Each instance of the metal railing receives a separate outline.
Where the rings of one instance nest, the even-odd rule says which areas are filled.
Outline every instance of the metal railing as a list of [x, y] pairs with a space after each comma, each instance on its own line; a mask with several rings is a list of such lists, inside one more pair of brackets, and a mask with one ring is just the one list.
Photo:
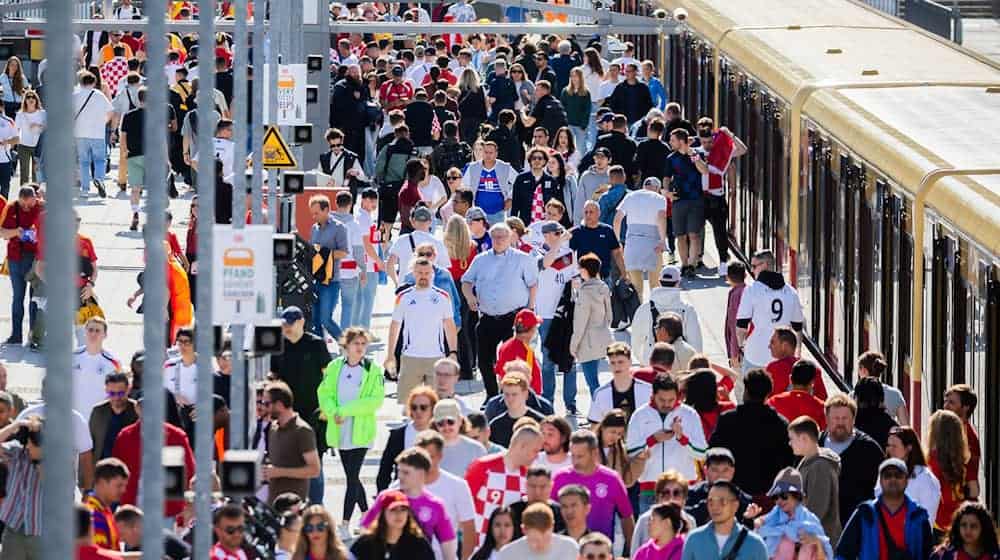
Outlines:
[[904, 19], [924, 29], [960, 44], [962, 43], [962, 20], [958, 6], [948, 7], [931, 0], [906, 0]]
[[895, 16], [900, 16], [900, 6], [901, 0], [861, 0], [866, 4], [886, 13]]

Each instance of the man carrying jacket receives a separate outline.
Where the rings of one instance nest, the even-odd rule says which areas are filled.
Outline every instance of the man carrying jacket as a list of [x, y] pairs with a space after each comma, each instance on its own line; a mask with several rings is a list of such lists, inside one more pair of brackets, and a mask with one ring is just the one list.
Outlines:
[[883, 494], [878, 498], [861, 502], [850, 517], [835, 551], [835, 559], [840, 560], [878, 560], [884, 558], [911, 558], [916, 559], [929, 558], [934, 544], [929, 516], [926, 510], [905, 495], [908, 478], [908, 470], [905, 462], [894, 457], [881, 462], [878, 468], [878, 478]]

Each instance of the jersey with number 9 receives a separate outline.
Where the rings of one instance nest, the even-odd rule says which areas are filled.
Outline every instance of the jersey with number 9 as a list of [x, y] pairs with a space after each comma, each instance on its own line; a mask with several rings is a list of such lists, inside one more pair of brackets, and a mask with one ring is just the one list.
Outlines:
[[737, 321], [749, 319], [751, 324], [744, 351], [744, 359], [751, 364], [763, 367], [772, 360], [769, 348], [769, 341], [776, 326], [800, 326], [804, 321], [803, 310], [795, 289], [782, 281], [779, 288], [774, 287], [777, 274], [764, 272], [769, 275], [766, 281], [757, 281], [747, 288], [743, 294], [737, 313]]

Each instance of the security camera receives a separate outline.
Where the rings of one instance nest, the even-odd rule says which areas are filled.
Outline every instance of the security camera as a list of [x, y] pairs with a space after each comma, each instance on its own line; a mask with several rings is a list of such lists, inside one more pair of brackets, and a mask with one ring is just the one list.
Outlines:
[[673, 16], [677, 21], [685, 21], [688, 16], [687, 10], [681, 7], [674, 9]]
[[657, 19], [663, 20], [668, 18], [668, 12], [664, 9], [658, 9], [653, 12], [653, 17]]

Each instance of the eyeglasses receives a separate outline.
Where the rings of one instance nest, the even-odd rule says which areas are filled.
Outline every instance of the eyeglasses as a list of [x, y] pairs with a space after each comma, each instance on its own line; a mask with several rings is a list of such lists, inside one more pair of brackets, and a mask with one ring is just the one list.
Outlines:
[[431, 405], [427, 404], [411, 404], [410, 406], [410, 410], [413, 411], [427, 411], [431, 409]]
[[447, 176], [447, 180], [450, 181], [460, 180], [463, 178], [460, 176]]
[[419, 257], [424, 257], [431, 258], [435, 257], [433, 252], [420, 252], [416, 255]]
[[326, 522], [321, 522], [316, 524], [307, 524], [303, 526], [302, 531], [307, 534], [315, 532], [324, 532], [329, 528]]
[[343, 143], [332, 143], [331, 142], [330, 147], [334, 149], [341, 148], [343, 147]]
[[242, 525], [237, 525], [239, 526], [235, 526], [223, 527], [222, 530], [228, 535], [233, 535], [239, 533], [243, 533], [245, 529]]
[[267, 406], [271, 405], [271, 401], [267, 400], [257, 400], [256, 403], [259, 406]]
[[442, 425], [453, 426], [457, 424], [457, 420], [453, 418], [444, 418], [444, 419], [436, 421], [437, 426], [438, 425]]
[[658, 496], [665, 497], [680, 498], [684, 497], [685, 491], [679, 488], [668, 488], [661, 490], [658, 494]]
[[193, 340], [188, 338], [183, 338], [185, 339], [178, 338], [176, 341], [177, 345], [191, 345], [193, 344]]
[[123, 390], [124, 391], [106, 391], [106, 396], [109, 398], [121, 398], [125, 396], [126, 396], [127, 392]]

